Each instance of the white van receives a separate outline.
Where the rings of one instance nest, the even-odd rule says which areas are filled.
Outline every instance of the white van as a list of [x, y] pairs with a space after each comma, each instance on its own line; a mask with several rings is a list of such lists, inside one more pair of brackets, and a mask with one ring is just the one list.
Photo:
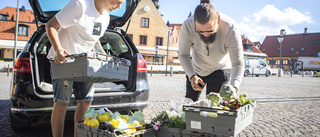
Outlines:
[[258, 59], [244, 59], [245, 63], [245, 71], [244, 76], [246, 77], [252, 75], [256, 75], [257, 78], [260, 75], [266, 75], [266, 77], [270, 76], [272, 73], [271, 69], [264, 60]]

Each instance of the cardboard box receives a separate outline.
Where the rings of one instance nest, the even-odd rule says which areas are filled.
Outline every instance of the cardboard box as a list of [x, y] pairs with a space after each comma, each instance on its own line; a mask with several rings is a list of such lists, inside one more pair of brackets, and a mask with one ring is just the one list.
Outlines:
[[[244, 106], [243, 106], [236, 110], [227, 110], [212, 108], [203, 107], [191, 106], [183, 106], [183, 110], [185, 111], [186, 121], [186, 129], [193, 132], [190, 134], [195, 134], [199, 133], [200, 134], [204, 133], [219, 136], [235, 136], [244, 129], [252, 123], [253, 117], [253, 113], [255, 104], [248, 104]], [[201, 111], [203, 112], [207, 112], [216, 113], [218, 117], [212, 117], [200, 115]]]
[[130, 60], [125, 59], [112, 56], [104, 55], [96, 53], [82, 53], [84, 54], [79, 54], [67, 56], [68, 60], [62, 64], [56, 64], [53, 60], [51, 64], [52, 66], [53, 78], [56, 79], [71, 80], [69, 81], [88, 82], [99, 83], [106, 82], [127, 81], [129, 76], [129, 68], [131, 64]]

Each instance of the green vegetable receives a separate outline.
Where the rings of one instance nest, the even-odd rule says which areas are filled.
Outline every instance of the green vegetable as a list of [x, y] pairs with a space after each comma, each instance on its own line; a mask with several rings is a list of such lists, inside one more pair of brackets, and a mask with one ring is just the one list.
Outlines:
[[206, 97], [206, 99], [210, 100], [211, 102], [211, 107], [212, 107], [219, 106], [217, 105], [221, 102], [221, 98], [219, 94], [214, 92], [210, 92]]
[[240, 104], [243, 105], [250, 104], [254, 104], [254, 100], [252, 99], [246, 99], [246, 94], [243, 94], [239, 95]]
[[236, 92], [234, 87], [233, 86], [228, 84], [224, 84], [224, 86], [223, 84], [220, 90], [220, 96], [224, 98], [224, 99], [231, 100], [235, 93]]
[[182, 130], [182, 129], [186, 129], [185, 115], [178, 116], [174, 116], [169, 118], [167, 113], [166, 111], [162, 111], [156, 118], [153, 118], [151, 122], [153, 123], [157, 123], [157, 121], [160, 121], [161, 125], [160, 126], [172, 127], [173, 128], [178, 128]]

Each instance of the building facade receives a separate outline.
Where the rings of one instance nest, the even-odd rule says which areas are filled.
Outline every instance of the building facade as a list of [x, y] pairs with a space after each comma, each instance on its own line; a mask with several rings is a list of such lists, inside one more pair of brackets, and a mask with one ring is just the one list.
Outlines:
[[268, 55], [267, 59], [269, 63], [267, 63], [271, 66], [269, 67], [278, 68], [280, 64], [280, 50], [281, 52], [282, 68], [287, 69], [291, 69], [294, 67], [294, 63], [297, 61], [298, 57], [318, 57], [320, 53], [320, 33], [309, 33], [307, 32], [307, 28], [304, 28], [304, 33], [296, 34], [289, 34], [284, 35], [282, 43], [281, 50], [280, 49], [280, 44], [278, 40], [279, 36], [280, 35], [270, 36], [266, 36], [266, 37], [260, 48], [260, 50]]
[[[17, 13], [16, 8], [10, 7], [6, 7], [0, 10], [0, 59], [3, 60], [12, 60], [13, 56], [13, 52], [15, 43], [16, 21], [16, 17]], [[28, 40], [36, 29], [36, 22], [32, 10], [26, 10], [23, 5], [19, 10], [19, 11], [18, 34], [16, 46], [18, 53], [23, 49]]]
[[[170, 40], [170, 35], [171, 31], [165, 23], [162, 18], [162, 16], [156, 7], [160, 7], [157, 4], [158, 1], [146, 0], [141, 0], [138, 4], [135, 10], [132, 15], [131, 20], [126, 23], [122, 28], [123, 30], [127, 31], [128, 36], [130, 37], [135, 45], [149, 65], [163, 65], [166, 63], [167, 55], [167, 49], [170, 44], [168, 44], [168, 37]], [[169, 47], [169, 50], [173, 49]], [[130, 23], [129, 25], [128, 27], [128, 23]]]

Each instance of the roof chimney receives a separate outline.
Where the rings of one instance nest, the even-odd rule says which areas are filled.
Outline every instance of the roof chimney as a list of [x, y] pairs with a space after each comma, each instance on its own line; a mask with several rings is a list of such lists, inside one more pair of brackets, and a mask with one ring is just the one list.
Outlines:
[[308, 31], [307, 33], [308, 29], [306, 28], [304, 28], [304, 34], [307, 35]]
[[22, 12], [25, 12], [25, 6], [21, 6], [23, 7], [19, 10]]
[[285, 29], [281, 29], [280, 32], [280, 37], [282, 37], [286, 34]]

